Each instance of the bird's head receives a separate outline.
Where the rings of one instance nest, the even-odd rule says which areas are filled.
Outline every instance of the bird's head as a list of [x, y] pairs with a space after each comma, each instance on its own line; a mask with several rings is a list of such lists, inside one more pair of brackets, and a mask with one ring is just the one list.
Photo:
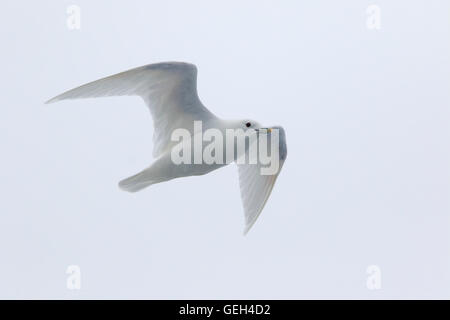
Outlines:
[[240, 125], [239, 128], [241, 128], [245, 131], [249, 129], [252, 129], [260, 133], [269, 133], [273, 130], [269, 127], [262, 127], [261, 124], [256, 121], [247, 119], [240, 121]]

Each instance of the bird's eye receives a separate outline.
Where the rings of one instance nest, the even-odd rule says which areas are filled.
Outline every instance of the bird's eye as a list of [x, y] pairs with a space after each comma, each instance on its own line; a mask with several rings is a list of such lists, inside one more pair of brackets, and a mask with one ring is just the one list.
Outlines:
[[245, 125], [247, 126], [245, 127], [250, 127], [251, 125], [250, 121], [249, 123], [248, 121]]

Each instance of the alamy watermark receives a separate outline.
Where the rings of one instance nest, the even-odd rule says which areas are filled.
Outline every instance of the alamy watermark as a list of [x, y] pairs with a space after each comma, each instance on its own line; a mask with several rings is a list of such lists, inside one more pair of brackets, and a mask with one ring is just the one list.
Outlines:
[[381, 289], [381, 268], [377, 265], [369, 265], [366, 270], [366, 272], [368, 276], [366, 280], [366, 285], [367, 289], [372, 290], [377, 290]]
[[71, 30], [80, 30], [81, 28], [81, 9], [79, 6], [75, 5], [71, 5], [67, 7], [66, 12], [68, 16], [67, 15], [66, 24], [68, 29]]
[[67, 267], [66, 272], [69, 276], [67, 277], [66, 284], [67, 289], [72, 290], [80, 290], [81, 288], [81, 270], [79, 266], [77, 265], [71, 265]]
[[171, 135], [171, 141], [176, 143], [171, 152], [171, 160], [175, 165], [186, 164], [205, 164], [210, 165], [217, 164], [219, 165], [228, 164], [234, 161], [238, 164], [259, 164], [261, 175], [272, 175], [278, 172], [280, 159], [279, 154], [279, 146], [280, 140], [279, 129], [275, 128], [244, 129], [226, 129], [210, 128], [203, 131], [203, 125], [202, 121], [194, 121], [193, 136], [189, 130], [182, 128], [175, 129]]
[[372, 4], [374, 5], [369, 5], [366, 10], [367, 17], [366, 22], [366, 27], [370, 30], [380, 30], [381, 28], [381, 10], [380, 6], [376, 5]]

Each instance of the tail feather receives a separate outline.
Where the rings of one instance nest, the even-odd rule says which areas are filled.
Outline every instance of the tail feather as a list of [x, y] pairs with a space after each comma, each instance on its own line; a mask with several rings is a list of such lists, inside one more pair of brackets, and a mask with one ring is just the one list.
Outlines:
[[136, 192], [141, 190], [153, 184], [160, 182], [162, 180], [153, 178], [150, 172], [150, 168], [148, 168], [132, 176], [122, 180], [119, 182], [119, 186], [122, 190], [130, 192]]

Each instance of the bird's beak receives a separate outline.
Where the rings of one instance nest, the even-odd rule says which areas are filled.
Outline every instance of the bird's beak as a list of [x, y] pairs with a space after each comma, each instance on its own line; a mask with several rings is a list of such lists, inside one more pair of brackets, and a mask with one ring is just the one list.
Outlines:
[[258, 129], [254, 129], [258, 132], [267, 133], [271, 133], [272, 129], [270, 128], [260, 128]]

